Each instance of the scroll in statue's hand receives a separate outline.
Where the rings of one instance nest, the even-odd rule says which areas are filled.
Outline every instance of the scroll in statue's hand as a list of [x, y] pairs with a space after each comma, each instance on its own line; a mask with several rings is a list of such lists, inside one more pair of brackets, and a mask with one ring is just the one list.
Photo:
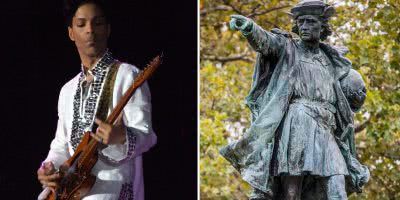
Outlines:
[[231, 15], [230, 26], [231, 29], [235, 31], [237, 30], [244, 31], [250, 31], [253, 25], [253, 21], [250, 19], [241, 15]]

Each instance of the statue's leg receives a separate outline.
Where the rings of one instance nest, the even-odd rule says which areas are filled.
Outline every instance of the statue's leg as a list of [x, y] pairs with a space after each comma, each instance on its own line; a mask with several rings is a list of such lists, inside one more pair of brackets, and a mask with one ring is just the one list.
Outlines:
[[335, 175], [326, 178], [326, 189], [327, 199], [330, 200], [347, 200], [347, 194], [345, 188], [345, 179], [344, 175]]
[[302, 187], [303, 176], [281, 176], [281, 183], [283, 196], [283, 200], [299, 200], [301, 199], [301, 195]]
[[268, 185], [267, 192], [264, 192], [258, 189], [253, 188], [253, 191], [250, 196], [249, 200], [280, 200], [279, 198], [275, 196], [277, 194], [279, 185], [279, 177], [270, 177], [269, 180]]
[[301, 200], [327, 200], [326, 195], [326, 188], [327, 178], [324, 177], [322, 178], [310, 175], [309, 176], [305, 176], [302, 183], [302, 193]]
[[249, 200], [272, 200], [274, 199], [272, 194], [266, 193], [265, 193], [262, 191], [254, 188], [252, 193], [251, 194], [249, 198]]

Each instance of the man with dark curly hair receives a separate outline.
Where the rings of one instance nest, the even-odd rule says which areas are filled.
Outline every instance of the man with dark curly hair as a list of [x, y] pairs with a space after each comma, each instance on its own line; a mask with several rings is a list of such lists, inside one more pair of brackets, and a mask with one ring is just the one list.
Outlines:
[[360, 75], [356, 71], [351, 69], [351, 62], [343, 56], [343, 48], [339, 49], [321, 42], [333, 33], [327, 21], [335, 12], [334, 7], [317, 0], [306, 0], [301, 2], [291, 10], [291, 14], [295, 21], [292, 31], [300, 36], [300, 39], [293, 39], [289, 33], [276, 29], [269, 32], [264, 30], [250, 19], [239, 15], [232, 15], [230, 23], [231, 30], [239, 30], [245, 37], [258, 54], [254, 72], [252, 88], [246, 102], [252, 113], [252, 123], [250, 127], [242, 138], [221, 149], [221, 153], [241, 174], [244, 180], [251, 184], [254, 189], [250, 199], [281, 199], [290, 200], [347, 199], [347, 192], [361, 192], [361, 187], [368, 181], [369, 175], [368, 169], [357, 161], [355, 152], [354, 137], [353, 115], [362, 105], [366, 96], [365, 87]]
[[111, 52], [106, 48], [111, 29], [107, 7], [102, 0], [67, 0], [65, 6], [65, 14], [69, 37], [76, 45], [81, 61], [81, 72], [62, 87], [59, 98], [58, 109], [59, 118], [55, 137], [51, 143], [49, 154], [37, 172], [39, 180], [45, 189], [38, 199], [44, 199], [51, 191], [55, 191], [60, 184], [61, 175], [57, 170], [66, 160], [72, 156], [83, 137], [84, 132], [91, 131], [91, 137], [101, 143], [98, 149], [98, 160], [91, 172], [96, 177], [96, 181], [88, 194], [79, 198], [85, 200], [115, 200], [119, 199], [130, 200], [144, 200], [142, 160], [142, 154], [156, 143], [156, 138], [151, 125], [151, 112], [150, 93], [147, 83], [138, 88], [125, 107], [121, 115], [115, 124], [108, 124], [104, 121], [110, 112], [117, 104], [123, 95], [133, 82], [139, 71], [136, 67], [127, 63], [122, 63], [112, 57]]

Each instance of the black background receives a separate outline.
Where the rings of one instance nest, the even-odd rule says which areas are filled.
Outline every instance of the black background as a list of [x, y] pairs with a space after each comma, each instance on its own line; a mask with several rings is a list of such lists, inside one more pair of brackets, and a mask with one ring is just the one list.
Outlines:
[[[197, 193], [197, 24], [197, 12], [196, 1], [190, 1], [112, 0], [111, 36], [109, 46], [115, 57], [122, 61], [129, 62], [141, 68], [153, 57], [163, 51], [165, 56], [164, 63], [149, 81], [152, 94], [153, 116], [153, 125], [158, 137], [158, 144], [144, 155], [145, 196], [147, 200], [164, 199], [197, 199]], [[62, 16], [62, 0], [51, 0], [29, 1], [0, 1], [0, 71], [1, 106], [0, 161], [0, 199], [35, 199], [41, 190], [36, 172], [41, 162], [47, 155], [50, 143], [55, 133], [57, 117], [57, 104], [59, 92], [62, 86], [80, 71], [80, 60], [74, 44], [67, 37], [67, 29]]]

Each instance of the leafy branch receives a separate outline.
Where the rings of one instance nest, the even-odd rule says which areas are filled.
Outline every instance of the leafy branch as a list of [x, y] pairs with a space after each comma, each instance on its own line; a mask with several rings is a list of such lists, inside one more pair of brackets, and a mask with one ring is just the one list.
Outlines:
[[278, 10], [284, 9], [290, 7], [290, 5], [282, 5], [284, 6], [280, 6], [264, 10], [265, 11], [256, 12], [250, 13], [252, 14], [247, 15], [247, 17], [252, 18], [253, 18], [257, 16], [262, 15]]
[[203, 54], [201, 57], [202, 59], [212, 61], [219, 62], [223, 64], [228, 63], [226, 62], [238, 61], [240, 60], [248, 62], [254, 62], [254, 60], [249, 56], [251, 56], [250, 52], [246, 51], [243, 51], [245, 52], [239, 54], [227, 56], [208, 55]]
[[209, 13], [219, 11], [232, 11], [236, 13], [247, 17], [252, 18], [259, 16], [264, 15], [271, 12], [283, 9], [290, 7], [290, 5], [282, 5], [275, 7], [262, 10], [259, 9], [264, 8], [260, 3], [256, 5], [248, 12], [243, 11], [242, 6], [238, 7], [227, 0], [222, 0], [223, 4], [224, 5], [217, 5], [213, 7], [205, 8], [201, 9], [200, 13], [202, 17], [203, 17]]

